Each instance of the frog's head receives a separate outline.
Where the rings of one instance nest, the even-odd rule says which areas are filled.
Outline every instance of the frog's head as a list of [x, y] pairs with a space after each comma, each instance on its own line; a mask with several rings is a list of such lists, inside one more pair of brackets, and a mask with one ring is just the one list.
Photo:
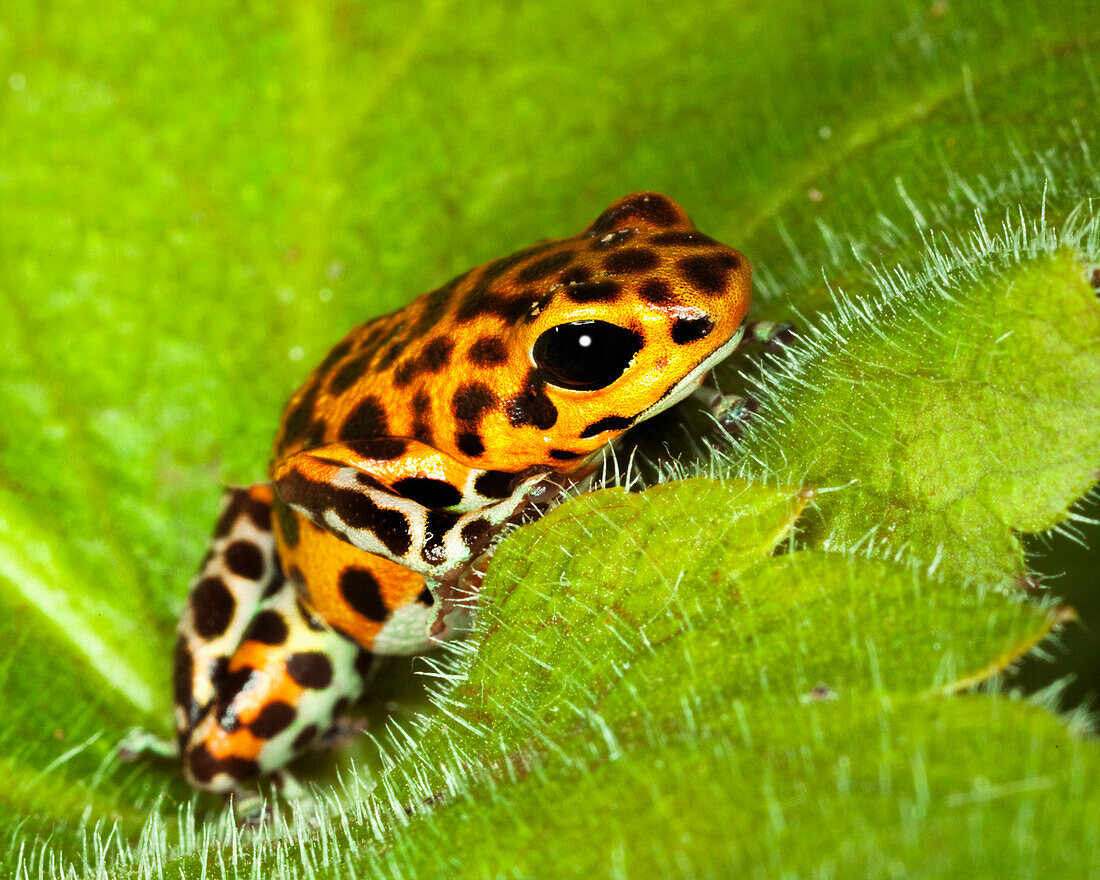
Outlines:
[[540, 243], [466, 273], [397, 312], [359, 326], [334, 348], [289, 403], [276, 447], [276, 459], [331, 442], [386, 437], [414, 439], [472, 466], [512, 472], [546, 464], [568, 473], [621, 432], [683, 399], [738, 342], [750, 297], [750, 266], [742, 254], [699, 233], [685, 212], [665, 196], [639, 192], [616, 201], [578, 236]]
[[542, 447], [564, 462], [592, 452], [629, 427], [669, 407], [693, 391], [712, 367], [728, 355], [739, 341], [750, 298], [750, 265], [742, 254], [699, 233], [685, 212], [668, 198], [654, 193], [637, 193], [616, 201], [581, 235], [556, 243], [519, 267], [512, 282], [521, 281], [529, 308], [508, 332], [507, 350], [515, 355], [505, 367], [511, 375], [497, 387], [520, 386], [503, 399], [503, 411], [513, 428], [534, 427]]

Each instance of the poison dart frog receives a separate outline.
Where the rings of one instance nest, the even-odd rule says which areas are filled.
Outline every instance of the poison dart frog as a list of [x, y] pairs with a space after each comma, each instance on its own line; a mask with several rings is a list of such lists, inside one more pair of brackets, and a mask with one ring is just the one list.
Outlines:
[[582, 490], [620, 434], [687, 397], [742, 340], [750, 297], [750, 265], [742, 254], [700, 233], [679, 205], [656, 193], [621, 197], [577, 236], [540, 243], [467, 272], [394, 313], [359, 325], [335, 346], [288, 401], [275, 441], [268, 482], [228, 490], [209, 553], [191, 587], [175, 650], [174, 695], [179, 751], [186, 780], [199, 789], [232, 793], [334, 737], [343, 712], [359, 694], [373, 656], [418, 653], [453, 635], [469, 609], [461, 597], [477, 591], [485, 550], [505, 526], [544, 512], [564, 489]]

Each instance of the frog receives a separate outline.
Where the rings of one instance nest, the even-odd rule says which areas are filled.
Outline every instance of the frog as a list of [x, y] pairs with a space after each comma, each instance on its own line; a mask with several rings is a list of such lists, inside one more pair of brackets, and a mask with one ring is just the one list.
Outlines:
[[[398, 310], [357, 326], [333, 347], [288, 400], [274, 440], [267, 481], [227, 490], [209, 551], [192, 585], [179, 625], [174, 657], [174, 722], [184, 778], [197, 789], [233, 795], [264, 778], [276, 779], [302, 753], [346, 738], [347, 710], [361, 695], [378, 656], [420, 654], [468, 630], [494, 541], [517, 524], [538, 517], [568, 494], [585, 490], [626, 431], [698, 392], [715, 366], [760, 330], [744, 322], [750, 305], [751, 265], [742, 253], [701, 233], [678, 203], [659, 193], [639, 191], [616, 200], [577, 236], [543, 241], [463, 273]], [[745, 407], [711, 391], [712, 408], [743, 416]]]

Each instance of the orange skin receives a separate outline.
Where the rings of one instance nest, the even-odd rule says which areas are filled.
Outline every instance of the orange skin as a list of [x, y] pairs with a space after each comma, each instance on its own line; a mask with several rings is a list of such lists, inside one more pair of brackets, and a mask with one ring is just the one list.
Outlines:
[[[244, 642], [234, 655], [230, 671], [235, 672], [247, 665], [255, 669], [267, 686], [251, 688], [237, 699], [237, 715], [246, 724], [254, 721], [264, 707], [275, 701], [282, 701], [296, 706], [304, 689], [299, 686], [285, 673], [282, 658], [257, 642]], [[254, 759], [258, 757], [265, 744], [264, 740], [254, 735], [246, 725], [230, 733], [215, 723], [205, 741], [210, 752], [216, 758], [236, 756]]]
[[[670, 390], [670, 380], [685, 377], [738, 332], [750, 303], [750, 266], [742, 254], [699, 234], [685, 212], [662, 195], [636, 194], [617, 201], [586, 231], [571, 238], [547, 242], [474, 269], [390, 315], [374, 319], [352, 330], [311, 374], [287, 404], [274, 447], [272, 475], [282, 495], [286, 474], [296, 469], [318, 482], [328, 481], [337, 465], [354, 465], [389, 486], [402, 475], [424, 474], [461, 487], [470, 469], [489, 469], [517, 474], [537, 467], [563, 476], [588, 471], [593, 458], [626, 429], [611, 428], [584, 436], [585, 428], [614, 415], [644, 419]], [[278, 551], [287, 571], [295, 571], [316, 613], [367, 648], [380, 627], [349, 608], [338, 587], [339, 574], [350, 564], [369, 568], [383, 586], [385, 605], [394, 610], [422, 593], [425, 581], [403, 567], [355, 549], [305, 516], [284, 507], [276, 518]], [[530, 351], [539, 335], [554, 325], [583, 320], [602, 320], [633, 330], [645, 340], [629, 369], [616, 381], [594, 392], [544, 385], [537, 401], [551, 403], [557, 419], [548, 427], [536, 417], [520, 418], [535, 365]], [[340, 439], [410, 438], [422, 442], [394, 462], [367, 464], [339, 445]], [[472, 386], [490, 390], [490, 402], [473, 426], [456, 418], [455, 397]], [[704, 315], [713, 323], [708, 335], [690, 344], [676, 344], [670, 336], [670, 326]], [[301, 541], [293, 546], [286, 533], [296, 528]], [[318, 457], [294, 455], [312, 449]], [[583, 302], [607, 290], [611, 295]]]

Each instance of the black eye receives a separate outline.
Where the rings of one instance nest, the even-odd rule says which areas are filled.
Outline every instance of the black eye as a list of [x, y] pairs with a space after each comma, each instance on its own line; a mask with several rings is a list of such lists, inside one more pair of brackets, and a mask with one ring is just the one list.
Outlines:
[[637, 333], [604, 321], [589, 320], [558, 325], [547, 330], [539, 336], [532, 349], [533, 358], [548, 383], [559, 387], [577, 390], [596, 390], [608, 386], [623, 374], [644, 342]]

